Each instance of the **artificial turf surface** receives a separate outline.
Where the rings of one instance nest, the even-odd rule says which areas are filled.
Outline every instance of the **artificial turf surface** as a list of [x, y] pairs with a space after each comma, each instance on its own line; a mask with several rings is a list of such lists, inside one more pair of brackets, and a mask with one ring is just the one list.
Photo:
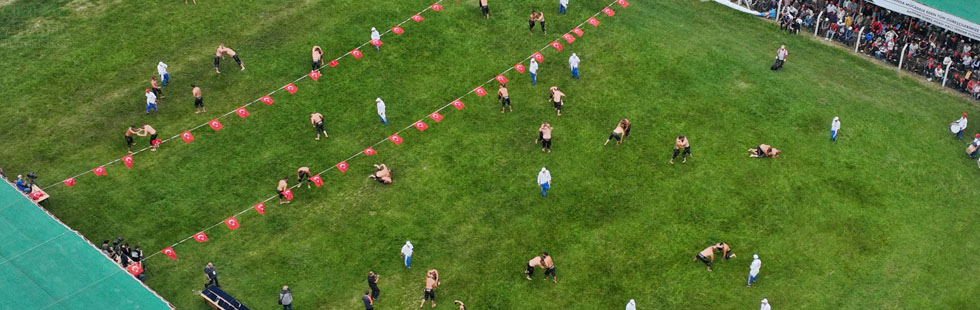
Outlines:
[[[421, 299], [425, 269], [440, 269], [439, 309], [459, 298], [475, 309], [619, 309], [634, 297], [641, 309], [749, 309], [767, 297], [776, 308], [837, 309], [971, 308], [980, 286], [972, 276], [980, 270], [966, 259], [977, 250], [976, 167], [945, 127], [963, 112], [979, 113], [969, 101], [805, 36], [788, 36], [773, 25], [708, 1], [633, 1], [597, 27], [584, 25], [585, 35], [560, 53], [548, 48], [534, 88], [528, 75], [508, 74], [514, 113], [501, 114], [494, 97], [465, 96], [466, 110], [444, 109], [445, 120], [424, 132], [404, 131], [402, 146], [382, 143], [376, 156], [355, 158], [346, 174], [330, 170], [321, 189], [297, 189], [294, 203], [238, 216], [243, 228], [231, 232], [222, 225], [209, 231], [210, 243], [180, 243], [176, 262], [158, 254], [147, 262], [149, 285], [181, 309], [205, 309], [199, 297], [205, 262], [215, 262], [223, 288], [254, 308], [272, 309], [284, 283], [293, 288], [297, 309], [359, 309], [368, 269], [382, 274], [380, 309], [415, 308]], [[329, 60], [368, 40], [370, 27], [389, 28], [429, 5], [431, 1], [201, 1], [195, 6], [172, 1], [18, 1], [3, 4], [0, 79], [0, 163], [9, 176], [37, 170], [42, 184], [51, 184], [126, 154], [122, 133], [129, 124], [150, 123], [166, 138], [245, 104], [308, 72], [310, 46], [320, 44]], [[475, 0], [445, 1], [443, 12], [427, 12], [423, 23], [408, 22], [403, 35], [388, 34], [381, 52], [364, 47], [364, 59], [344, 58], [337, 68], [325, 69], [321, 81], [302, 80], [297, 95], [277, 94], [273, 106], [252, 105], [247, 119], [224, 118], [224, 131], [198, 130], [194, 143], [168, 142], [158, 152], [138, 154], [133, 170], [113, 164], [105, 177], [81, 176], [74, 187], [53, 186], [47, 208], [95, 242], [122, 235], [149, 255], [274, 195], [275, 181], [303, 165], [321, 171], [419, 119], [533, 53], [608, 4], [605, 0], [573, 1], [566, 16], [557, 16], [557, 1], [491, 1], [491, 20], [481, 19]], [[156, 114], [145, 117], [143, 91], [159, 60], [169, 64], [172, 77]], [[561, 282], [525, 281], [522, 272], [525, 262], [543, 250], [554, 255]], [[719, 240], [732, 244], [739, 258], [718, 262], [711, 274], [691, 259], [696, 252]], [[216, 76], [211, 65], [214, 48], [222, 43], [237, 50], [248, 69], [240, 72], [229, 58]], [[686, 164], [667, 165], [674, 137], [688, 135], [695, 157]], [[631, 138], [621, 146], [601, 146], [617, 121], [625, 116], [634, 122]], [[553, 153], [545, 154], [533, 143], [538, 125], [546, 120], [555, 127]], [[531, 9], [545, 10], [549, 34], [528, 34], [526, 18]], [[313, 110], [324, 113], [330, 138], [313, 141], [308, 117]], [[564, 114], [557, 118], [545, 98], [552, 84], [568, 93]], [[394, 169], [395, 184], [385, 187], [365, 178], [382, 161]], [[746, 150], [764, 142], [785, 151], [775, 160], [748, 159]], [[548, 198], [540, 198], [534, 177], [545, 165], [555, 178]], [[744, 288], [752, 253], [764, 260], [758, 285]], [[193, 114], [189, 83], [203, 88], [208, 114]], [[787, 44], [791, 54], [783, 72], [768, 70], [778, 45]], [[412, 270], [403, 269], [397, 252], [406, 239], [416, 245]], [[569, 77], [566, 60], [573, 51], [582, 58], [581, 81]], [[382, 127], [375, 116], [374, 97], [387, 101], [390, 125]], [[838, 142], [829, 142], [829, 124], [838, 115], [843, 125]]]

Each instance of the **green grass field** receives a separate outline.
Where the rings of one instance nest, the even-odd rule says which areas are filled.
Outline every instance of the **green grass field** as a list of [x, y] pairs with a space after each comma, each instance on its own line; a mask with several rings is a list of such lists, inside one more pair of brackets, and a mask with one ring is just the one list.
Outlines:
[[[254, 309], [275, 309], [278, 289], [286, 283], [294, 290], [296, 309], [359, 309], [368, 269], [382, 274], [380, 309], [411, 309], [420, 303], [426, 268], [440, 269], [439, 309], [460, 298], [472, 309], [620, 309], [633, 297], [641, 309], [754, 309], [764, 297], [778, 309], [971, 309], [980, 287], [974, 276], [980, 269], [967, 259], [977, 251], [977, 168], [945, 127], [963, 112], [980, 115], [972, 102], [805, 36], [788, 36], [772, 24], [709, 2], [689, 0], [635, 1], [595, 28], [585, 24], [586, 35], [560, 52], [545, 50], [537, 86], [531, 87], [529, 75], [508, 74], [515, 113], [501, 114], [494, 96], [464, 98], [466, 110], [444, 109], [445, 120], [424, 132], [404, 131], [404, 145], [380, 144], [377, 156], [355, 158], [346, 174], [330, 170], [321, 189], [297, 189], [294, 203], [240, 215], [241, 230], [218, 227], [208, 232], [211, 242], [178, 244], [176, 262], [160, 254], [148, 260], [148, 284], [180, 309], [206, 309], [196, 292], [204, 282], [202, 268], [208, 260], [216, 263], [222, 287]], [[0, 164], [10, 176], [36, 170], [47, 185], [126, 154], [122, 134], [128, 124], [150, 123], [166, 138], [229, 111], [307, 73], [311, 45], [322, 45], [329, 60], [368, 40], [370, 26], [387, 29], [429, 5], [432, 1], [200, 1], [196, 7], [175, 1], [0, 1], [4, 19], [0, 36]], [[326, 69], [320, 81], [302, 80], [297, 95], [277, 94], [274, 106], [252, 105], [248, 119], [225, 118], [223, 131], [199, 130], [193, 143], [167, 142], [159, 152], [138, 154], [133, 170], [113, 164], [105, 177], [81, 176], [74, 188], [53, 187], [47, 208], [94, 242], [121, 236], [152, 254], [274, 194], [275, 181], [303, 165], [321, 171], [419, 119], [538, 50], [609, 3], [605, 0], [573, 1], [567, 16], [557, 16], [557, 0], [491, 1], [492, 19], [481, 19], [475, 0], [445, 1], [443, 12], [426, 12], [424, 22], [406, 24], [404, 35], [386, 34], [381, 53], [367, 48], [363, 59], [344, 58], [336, 69]], [[170, 64], [171, 82], [156, 114], [145, 117], [143, 91], [160, 60]], [[524, 281], [522, 267], [541, 250], [553, 253], [561, 282]], [[717, 241], [729, 241], [739, 258], [718, 262], [710, 274], [691, 259], [696, 252]], [[237, 50], [249, 69], [240, 72], [228, 58], [220, 75], [213, 73], [210, 56], [221, 42]], [[685, 165], [667, 165], [674, 137], [688, 135], [695, 157]], [[620, 146], [601, 146], [618, 119], [633, 119], [632, 139]], [[538, 125], [546, 120], [555, 126], [553, 153], [544, 155], [533, 142]], [[313, 110], [326, 114], [329, 139], [313, 141], [307, 117]], [[395, 184], [384, 187], [364, 177], [381, 161], [395, 169]], [[531, 9], [545, 10], [550, 33], [528, 35], [526, 17]], [[556, 117], [544, 97], [552, 84], [568, 93], [564, 115]], [[746, 150], [764, 142], [785, 151], [775, 160], [748, 159]], [[539, 196], [534, 177], [543, 165], [553, 172], [553, 189], [545, 200]], [[778, 45], [786, 43], [792, 55], [782, 73], [768, 70]], [[764, 261], [759, 283], [749, 290], [745, 281], [753, 252]], [[202, 86], [209, 113], [194, 115], [189, 83]], [[406, 239], [416, 244], [413, 270], [403, 269], [397, 252]], [[566, 60], [573, 51], [582, 58], [582, 80], [569, 77]], [[375, 114], [374, 97], [387, 101], [390, 126], [381, 127]], [[835, 115], [843, 121], [839, 142], [829, 142], [829, 124]], [[27, 7], [58, 8], [25, 13]]]

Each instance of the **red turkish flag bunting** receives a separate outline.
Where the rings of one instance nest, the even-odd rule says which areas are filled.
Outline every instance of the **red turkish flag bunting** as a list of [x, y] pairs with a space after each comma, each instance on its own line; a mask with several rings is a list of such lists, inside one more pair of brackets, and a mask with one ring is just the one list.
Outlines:
[[156, 146], [160, 146], [158, 145], [162, 144], [162, 140], [160, 139], [156, 139], [150, 142], [153, 144], [151, 145]]
[[30, 197], [35, 201], [39, 199], [43, 196], [43, 193], [39, 191], [34, 191], [30, 193]]
[[106, 175], [106, 171], [103, 165], [99, 167], [93, 169], [93, 173], [97, 176], [102, 176]]
[[611, 8], [607, 7], [603, 9], [602, 8], [602, 12], [606, 14], [606, 15], [611, 17], [615, 15], [615, 13]]
[[451, 104], [458, 110], [462, 110], [465, 106], [465, 104], [459, 100], [454, 100]]
[[580, 28], [578, 27], [574, 27], [571, 32], [575, 34], [579, 37], [581, 37], [584, 35], [584, 31]]
[[349, 167], [348, 163], [347, 163], [344, 161], [335, 165], [338, 170], [343, 173], [346, 173]]
[[389, 137], [389, 139], [390, 141], [397, 145], [400, 145], [403, 141], [403, 140], [398, 134], [394, 134]]
[[328, 63], [329, 66], [331, 67], [335, 67], [339, 64], [338, 60], [335, 59]]
[[629, 5], [628, 1], [624, 0], [617, 0], [616, 2], [621, 5], [621, 7], [625, 8]]
[[323, 184], [323, 180], [320, 175], [314, 175], [311, 179], [316, 187], [321, 187]]
[[487, 95], [487, 93], [485, 89], [481, 86], [480, 86], [475, 89], [474, 88], [474, 92], [478, 95], [482, 97], [486, 95]]
[[561, 51], [563, 50], [563, 46], [557, 41], [553, 41], [550, 45], [554, 48], [559, 51]]
[[249, 114], [249, 112], [243, 107], [241, 107], [237, 109], [236, 108], [235, 113], [242, 118], [246, 118]]
[[240, 224], [234, 216], [229, 218], [224, 221], [227, 226], [230, 230], [235, 230], [239, 228], [240, 226]]
[[265, 204], [264, 202], [260, 202], [254, 206], [255, 210], [260, 214], [264, 214], [265, 212]]
[[424, 122], [420, 120], [416, 122], [412, 125], [420, 131], [425, 131], [427, 128], [428, 130], [428, 125]]
[[435, 3], [430, 6], [431, 9], [435, 11], [441, 11], [443, 10], [442, 6], [438, 3]]
[[573, 43], [576, 39], [574, 36], [569, 33], [567, 33], [563, 35], [562, 34], [562, 38], [566, 40], [566, 42], [570, 44]]
[[379, 47], [384, 44], [383, 43], [381, 40], [377, 39], [373, 39], [369, 41], [371, 44], [377, 47]]
[[288, 202], [289, 201], [293, 200], [293, 194], [291, 190], [292, 189], [286, 189], [283, 193], [283, 194]]
[[267, 95], [267, 96], [262, 97], [260, 100], [264, 103], [271, 106], [275, 101], [275, 100], [271, 98], [271, 97]]
[[140, 263], [133, 263], [126, 267], [126, 268], [129, 273], [134, 276], [137, 276], [143, 272], [143, 270]]
[[396, 34], [400, 35], [404, 33], [404, 29], [399, 26], [396, 26], [392, 28], [392, 32], [394, 32]]
[[438, 123], [439, 122], [444, 118], [441, 114], [437, 112], [434, 112], [429, 115], [429, 118]]
[[593, 17], [592, 17], [587, 20], [588, 23], [596, 27], [599, 26], [600, 22], [596, 19]]
[[364, 56], [363, 55], [358, 49], [355, 49], [350, 52], [353, 57], [355, 57], [355, 59], [360, 59]]
[[526, 71], [526, 67], [521, 63], [515, 64], [513, 68], [519, 72], [521, 74], [522, 74]]
[[184, 143], [189, 143], [193, 141], [194, 140], [194, 136], [188, 131], [186, 131], [181, 134], [181, 138], [186, 142]]
[[307, 75], [315, 81], [319, 81], [317, 80], [321, 77], [321, 73], [315, 70], [314, 70], [309, 73]]
[[214, 119], [210, 121], [209, 124], [212, 129], [216, 131], [223, 129], [223, 125], [216, 119]]
[[532, 56], [538, 63], [542, 63], [544, 59], [543, 55], [539, 52], [534, 53]]
[[167, 256], [172, 260], [176, 260], [177, 259], [177, 255], [173, 249], [172, 247], [168, 247], [160, 251]]
[[368, 147], [362, 152], [367, 156], [375, 155], [378, 153], [372, 148], [374, 147]]
[[501, 75], [497, 75], [495, 78], [495, 80], [502, 84], [506, 84], [508, 81], [508, 80], [505, 76]]
[[412, 15], [411, 19], [416, 22], [420, 22], [424, 20], [424, 19], [421, 15], [417, 14], [413, 16]]
[[133, 155], [130, 154], [123, 157], [122, 156], [122, 160], [127, 168], [132, 168], [133, 164]]
[[298, 90], [298, 89], [294, 84], [290, 83], [286, 85], [285, 88], [290, 94], [295, 94]]
[[75, 183], [75, 179], [74, 178], [70, 178], [63, 181], [64, 184], [69, 187], [73, 187]]
[[201, 243], [209, 241], [208, 237], [207, 236], [204, 232], [200, 232], [196, 234], [192, 237], [198, 242]]

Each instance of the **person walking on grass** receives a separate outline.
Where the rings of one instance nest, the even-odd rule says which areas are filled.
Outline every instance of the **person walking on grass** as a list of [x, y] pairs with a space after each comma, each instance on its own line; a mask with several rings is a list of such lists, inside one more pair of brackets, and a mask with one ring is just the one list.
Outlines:
[[[371, 34], [370, 36], [371, 40], [375, 40], [380, 41], [381, 37], [381, 35], [375, 27], [371, 27]], [[376, 51], [380, 51], [380, 44], [372, 44], [376, 50]]]
[[552, 134], [553, 128], [548, 122], [544, 122], [539, 128], [539, 134], [538, 139], [534, 140], [536, 145], [539, 140], [542, 142], [542, 151], [549, 153], [551, 152]]
[[370, 270], [367, 279], [368, 284], [371, 290], [371, 296], [372, 300], [379, 300], [380, 290], [377, 283], [380, 279], [380, 275], [377, 274]]
[[216, 53], [214, 59], [214, 66], [216, 73], [220, 74], [219, 68], [221, 59], [225, 59], [225, 56], [231, 56], [241, 68], [242, 71], [245, 70], [243, 63], [237, 54], [233, 49], [227, 47], [222, 44], [217, 48]]
[[194, 84], [191, 84], [190, 87], [192, 87], [192, 95], [195, 99], [194, 104], [195, 110], [195, 114], [205, 113], [206, 111], [203, 101], [202, 90]]
[[760, 307], [760, 310], [771, 310], [771, 306], [768, 301], [766, 298], [762, 299]]
[[490, 12], [489, 14], [488, 0], [479, 0], [479, 6], [481, 10], [482, 15], [485, 19], [489, 19]]
[[537, 177], [537, 183], [541, 189], [541, 193], [542, 197], [547, 197], [547, 192], [551, 187], [552, 178], [550, 172], [544, 166], [539, 173]]
[[220, 286], [214, 265], [209, 261], [204, 269], [204, 272], [208, 281], [204, 285], [205, 290], [212, 284], [217, 287], [221, 287]]
[[564, 15], [567, 13], [567, 8], [569, 0], [559, 0], [559, 9], [558, 13]]
[[[691, 153], [690, 148], [689, 140], [684, 135], [680, 135], [675, 141], [675, 144], [673, 150], [673, 155], [669, 163], [673, 165], [674, 161], [679, 154], [683, 154], [682, 156], [682, 163], [686, 163], [688, 156], [693, 158], [693, 154]], [[683, 153], [681, 151], [683, 148]]]
[[323, 52], [321, 47], [317, 45], [318, 46], [313, 46], [312, 51], [312, 70], [314, 71], [319, 70], [322, 66], [322, 58]]
[[151, 90], [154, 94], [155, 95], [161, 99], [166, 98], [163, 94], [162, 89], [159, 84], [157, 80], [156, 76], [151, 76], [150, 85], [151, 83]]
[[377, 112], [380, 119], [383, 124], [387, 126], [388, 122], [386, 115], [386, 106], [384, 102], [383, 102], [381, 98], [376, 98], [376, 102]]
[[782, 45], [777, 51], [777, 54], [776, 59], [774, 63], [771, 68], [772, 71], [780, 70], [785, 62], [788, 56], [788, 51], [785, 46], [786, 45]]
[[959, 119], [955, 122], [954, 123], [958, 129], [957, 133], [956, 131], [956, 136], [958, 140], [962, 140], [963, 133], [964, 133], [967, 127], [968, 121], [967, 117], [967, 113], [963, 113], [961, 118]]
[[530, 64], [528, 70], [532, 79], [532, 86], [536, 85], [536, 81], [537, 73], [539, 66], [538, 62], [533, 58], [530, 59]]
[[747, 287], [751, 287], [751, 285], [757, 281], [757, 277], [760, 271], [762, 263], [759, 258], [758, 254], [753, 254], [753, 260], [750, 265], [750, 270], [747, 283]]
[[436, 305], [436, 297], [434, 293], [435, 288], [440, 284], [438, 272], [436, 269], [432, 269], [427, 272], [426, 284], [425, 286], [424, 295], [420, 307], [421, 309], [424, 305], [426, 300], [430, 300], [431, 306], [433, 309]]
[[153, 127], [148, 124], [144, 124], [136, 134], [140, 136], [145, 136], [149, 135], [150, 139], [150, 147], [151, 147], [150, 151], [156, 151], [159, 144], [155, 142], [158, 136], [157, 131]]
[[365, 309], [366, 310], [374, 310], [373, 306], [373, 302], [374, 302], [370, 295], [371, 291], [365, 291], [364, 296], [363, 294], [362, 299]]
[[329, 137], [325, 130], [323, 120], [325, 119], [321, 113], [316, 112], [310, 114], [310, 120], [312, 125], [314, 129], [315, 136], [315, 140], [319, 140], [321, 132], [325, 138]]
[[156, 101], [157, 101], [157, 97], [155, 93], [156, 92], [151, 91], [151, 89], [145, 89], [146, 105], [146, 115], [150, 114], [151, 109], [154, 111], [158, 111]]
[[280, 180], [279, 181], [277, 185], [277, 192], [279, 199], [279, 203], [282, 204], [287, 204], [291, 202], [288, 200], [286, 200], [285, 191], [288, 190], [288, 176], [284, 177]]
[[509, 96], [509, 92], [507, 88], [506, 84], [500, 84], [498, 91], [498, 99], [501, 104], [501, 113], [505, 113], [505, 108], [509, 107], [511, 112], [513, 112], [513, 110]]
[[555, 109], [557, 116], [561, 116], [562, 108], [563, 110], [564, 101], [563, 99], [566, 95], [556, 86], [552, 86], [550, 89], [549, 97]]
[[838, 117], [835, 116], [832, 121], [831, 130], [831, 141], [836, 141], [840, 128], [841, 125]]
[[162, 85], [162, 86], [166, 86], [169, 82], [170, 76], [167, 70], [168, 66], [168, 65], [161, 61], [159, 61], [157, 66], [158, 74], [160, 77], [160, 81]]
[[572, 54], [569, 59], [569, 63], [572, 77], [576, 79], [579, 79], [579, 68], [580, 58], [575, 54], [577, 53], [572, 53]]
[[400, 255], [403, 259], [405, 267], [408, 269], [410, 269], [412, 257], [414, 249], [413, 245], [410, 241], [406, 241], [406, 242], [401, 249]]
[[131, 136], [135, 134], [138, 135], [139, 133], [135, 125], [130, 125], [127, 129], [125, 133], [125, 139], [128, 153], [132, 154], [133, 153], [131, 149], [133, 144], [134, 144], [133, 136]]
[[279, 294], [279, 299], [278, 303], [283, 306], [283, 310], [293, 310], [292, 304], [293, 298], [291, 289], [287, 286], [285, 284]]

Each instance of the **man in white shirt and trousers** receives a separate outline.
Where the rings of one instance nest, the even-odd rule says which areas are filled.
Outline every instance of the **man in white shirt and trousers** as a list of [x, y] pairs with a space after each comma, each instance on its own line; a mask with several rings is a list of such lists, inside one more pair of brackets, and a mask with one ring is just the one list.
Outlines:
[[145, 91], [146, 101], [146, 115], [150, 114], [150, 110], [158, 111], [157, 108], [156, 102], [157, 98], [155, 94], [150, 89], [146, 89]]
[[831, 132], [831, 140], [835, 142], [841, 125], [838, 117], [835, 116], [832, 121]]
[[956, 134], [958, 140], [962, 140], [963, 133], [964, 133], [968, 123], [967, 117], [967, 113], [963, 113], [961, 118], [954, 123], [958, 126], [959, 130]]
[[569, 59], [569, 63], [571, 71], [572, 77], [576, 79], [579, 79], [579, 68], [580, 58], [574, 53], [573, 52], [571, 56]]
[[771, 310], [771, 307], [767, 299], [762, 299], [761, 303], [760, 310]]
[[[377, 29], [374, 27], [372, 27], [371, 30], [371, 40], [378, 40], [380, 41], [381, 36]], [[379, 51], [380, 49], [380, 45], [374, 45], [375, 49]]]
[[167, 71], [168, 65], [161, 61], [160, 61], [157, 66], [159, 76], [160, 76], [161, 85], [165, 87], [168, 83], [170, 77], [168, 72]]
[[403, 257], [405, 266], [406, 268], [410, 269], [411, 259], [411, 258], [413, 254], [413, 248], [414, 248], [411, 242], [410, 241], [406, 241], [401, 250], [401, 256]]
[[760, 271], [762, 263], [757, 254], [753, 254], [753, 260], [750, 265], [750, 271], [747, 284], [747, 287], [751, 287], [751, 285], [757, 281], [757, 277]]
[[569, 0], [559, 0], [560, 4], [559, 11], [558, 13], [564, 15], [566, 14]]
[[626, 306], [625, 310], [636, 310], [636, 304], [634, 299], [630, 299], [627, 305]]
[[381, 98], [377, 98], [376, 100], [377, 108], [377, 112], [380, 119], [384, 125], [388, 125], [388, 121], [386, 115], [386, 106], [384, 102], [383, 102]]
[[547, 197], [547, 192], [550, 188], [551, 178], [550, 171], [543, 167], [539, 173], [537, 178], [537, 182], [541, 189], [541, 193], [543, 197]]
[[532, 80], [532, 86], [536, 85], [536, 78], [539, 65], [538, 65], [537, 61], [533, 58], [531, 58], [529, 68], [528, 70], [531, 76]]

